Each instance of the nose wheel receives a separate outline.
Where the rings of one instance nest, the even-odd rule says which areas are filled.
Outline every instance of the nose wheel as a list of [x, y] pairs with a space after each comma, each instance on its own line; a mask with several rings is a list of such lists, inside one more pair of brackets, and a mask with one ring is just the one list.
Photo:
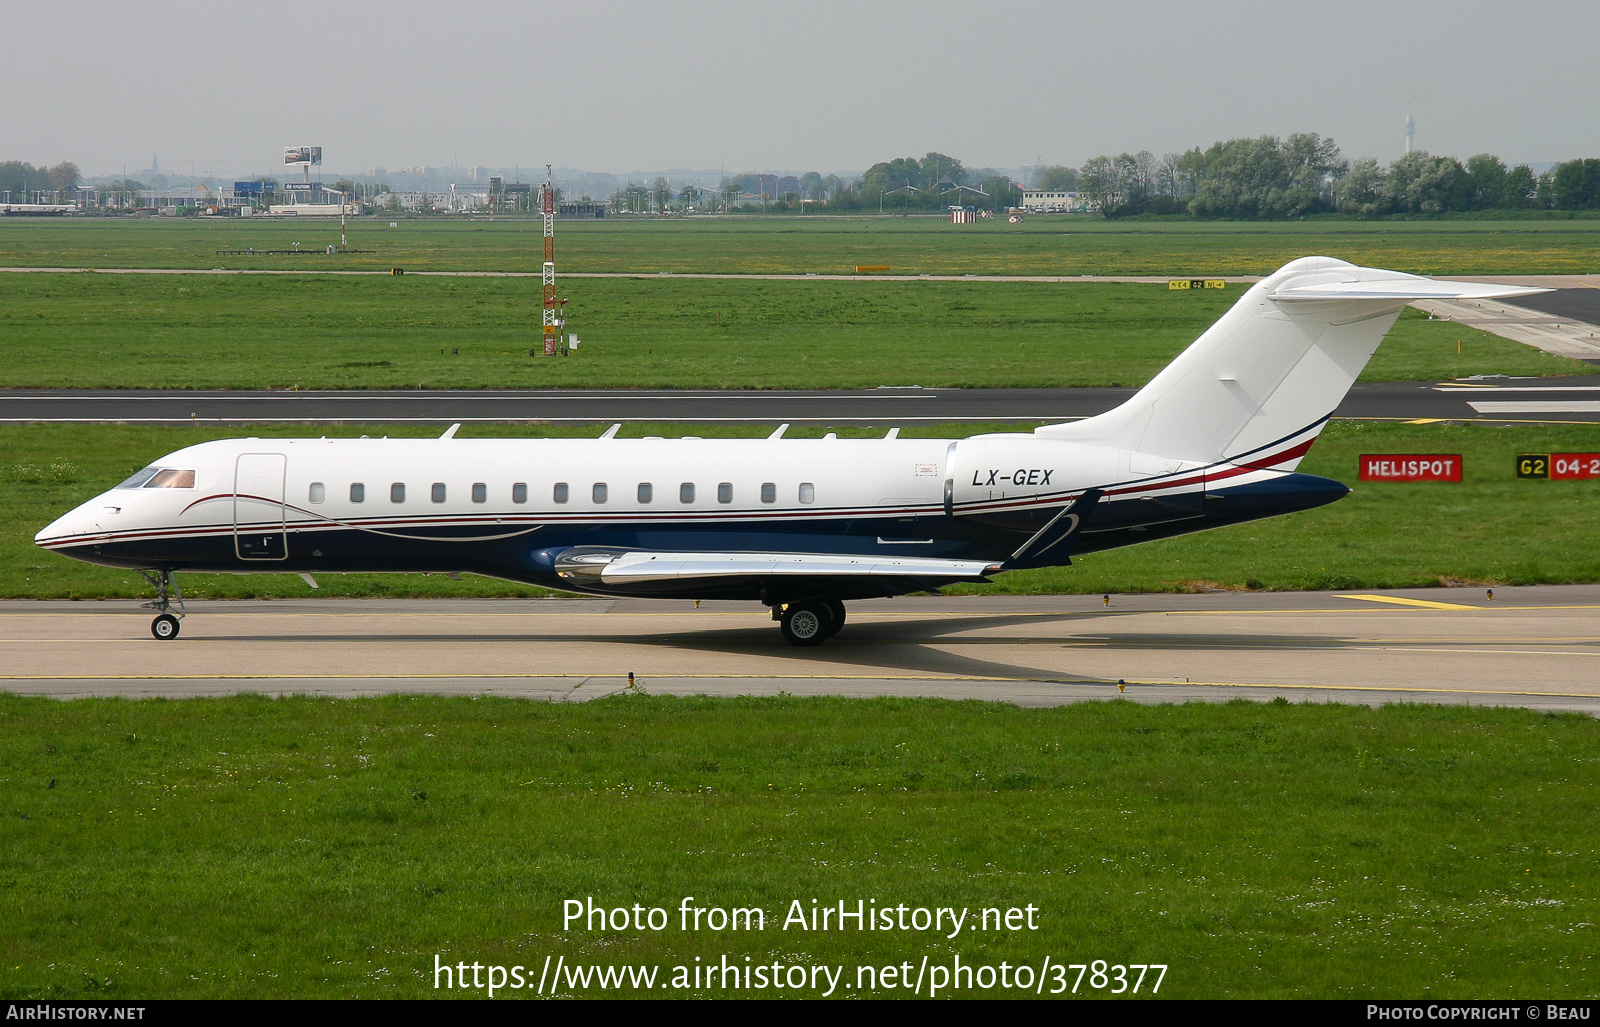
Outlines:
[[170, 640], [178, 637], [180, 630], [179, 620], [184, 616], [184, 603], [172, 572], [164, 569], [152, 572], [141, 570], [140, 574], [156, 588], [157, 594], [154, 600], [142, 604], [143, 608], [155, 610], [157, 614], [151, 624], [151, 635], [158, 640]]

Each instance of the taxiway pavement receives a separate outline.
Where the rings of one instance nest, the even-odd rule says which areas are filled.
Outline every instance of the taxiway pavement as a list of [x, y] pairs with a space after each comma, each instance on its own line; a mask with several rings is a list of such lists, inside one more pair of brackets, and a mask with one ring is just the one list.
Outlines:
[[[889, 386], [875, 389], [824, 391], [744, 390], [411, 390], [374, 391], [0, 390], [0, 423], [308, 424], [593, 423], [808, 423], [894, 426], [923, 423], [1051, 421], [1089, 417], [1113, 408], [1136, 392], [1130, 388], [1035, 389], [954, 389]], [[1369, 383], [1355, 385], [1334, 414], [1339, 418], [1476, 420], [1496, 423], [1600, 420], [1600, 374], [1549, 378]]]
[[1516, 706], [1600, 714], [1600, 585], [1579, 585], [1484, 589], [1437, 589], [1351, 593], [1215, 593], [1182, 595], [1066, 596], [922, 597], [852, 603], [844, 632], [819, 647], [799, 650], [784, 643], [764, 608], [751, 604], [589, 599], [509, 600], [326, 600], [193, 602], [179, 639], [161, 643], [148, 635], [150, 614], [131, 602], [0, 602], [0, 691], [53, 696], [183, 697], [244, 692], [354, 696], [402, 692], [509, 695], [560, 701], [586, 700], [638, 686], [652, 693], [731, 695], [896, 695], [989, 700], [1039, 706], [1121, 697], [1147, 703], [1273, 699], [1371, 704], [1410, 702]]

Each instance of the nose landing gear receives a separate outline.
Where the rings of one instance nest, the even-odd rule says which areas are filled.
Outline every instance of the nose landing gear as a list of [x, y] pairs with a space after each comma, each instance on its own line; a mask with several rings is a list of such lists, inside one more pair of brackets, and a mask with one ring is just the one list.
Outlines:
[[161, 569], [153, 572], [142, 570], [138, 572], [157, 589], [157, 597], [152, 601], [141, 604], [143, 608], [155, 610], [157, 614], [151, 624], [151, 633], [157, 640], [171, 640], [178, 636], [180, 629], [179, 621], [185, 615], [183, 600], [172, 571]]

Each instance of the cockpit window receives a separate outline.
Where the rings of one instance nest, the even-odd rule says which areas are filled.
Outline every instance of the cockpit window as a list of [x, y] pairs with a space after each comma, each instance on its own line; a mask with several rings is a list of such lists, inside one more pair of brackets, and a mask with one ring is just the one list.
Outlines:
[[191, 469], [159, 469], [149, 480], [143, 483], [142, 488], [195, 488], [195, 471]]
[[115, 487], [119, 489], [156, 488], [195, 488], [195, 471], [191, 469], [175, 469], [150, 466], [142, 469]]
[[114, 488], [123, 489], [133, 489], [138, 488], [157, 473], [161, 468], [152, 466], [143, 468], [119, 484]]

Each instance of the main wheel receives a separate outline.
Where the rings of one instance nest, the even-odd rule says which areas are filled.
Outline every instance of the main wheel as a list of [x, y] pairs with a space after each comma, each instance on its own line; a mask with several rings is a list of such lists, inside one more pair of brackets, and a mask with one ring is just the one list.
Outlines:
[[169, 640], [177, 637], [180, 630], [179, 620], [171, 614], [162, 614], [154, 618], [151, 625], [151, 633], [157, 640]]
[[836, 635], [844, 625], [846, 617], [846, 609], [843, 602], [835, 598], [821, 600], [828, 608], [831, 618], [831, 625], [827, 633], [828, 637]]
[[790, 605], [782, 614], [780, 624], [783, 636], [790, 644], [803, 647], [817, 645], [831, 634], [832, 617], [827, 605], [818, 601], [808, 601]]

